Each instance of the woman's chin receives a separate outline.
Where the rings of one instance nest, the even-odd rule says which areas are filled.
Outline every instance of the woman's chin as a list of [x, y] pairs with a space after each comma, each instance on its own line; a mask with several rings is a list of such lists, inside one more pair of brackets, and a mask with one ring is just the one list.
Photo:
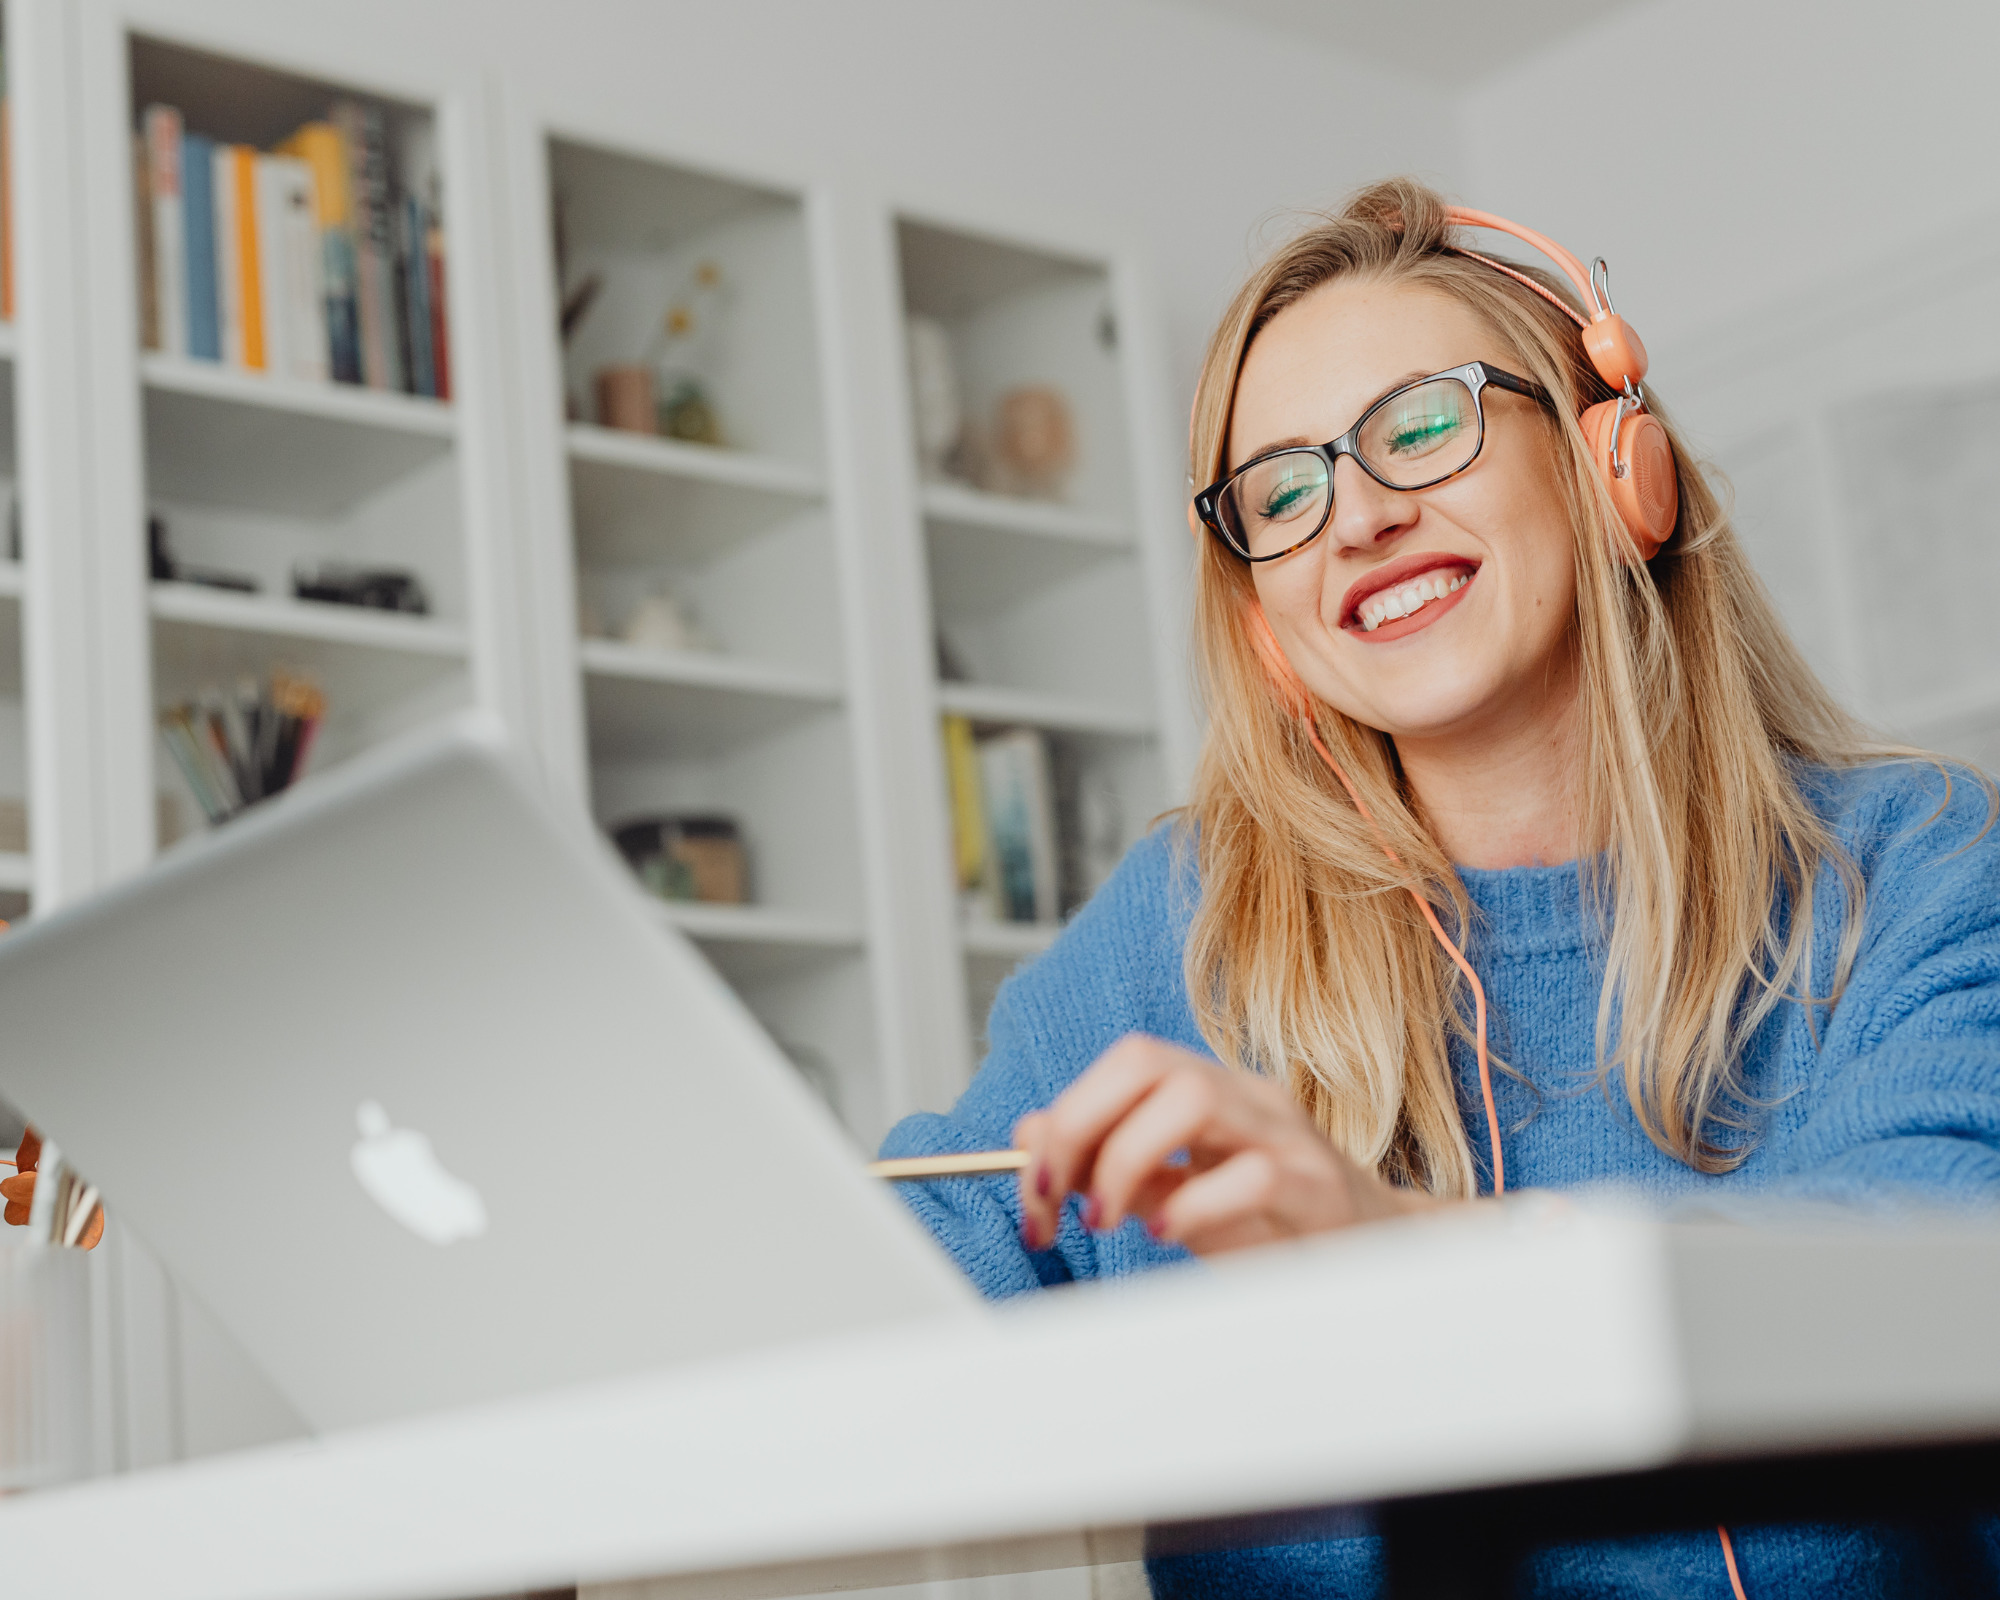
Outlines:
[[1332, 702], [1351, 718], [1402, 743], [1464, 738], [1492, 720], [1495, 711], [1489, 696], [1423, 696], [1372, 699], [1350, 706], [1337, 701]]

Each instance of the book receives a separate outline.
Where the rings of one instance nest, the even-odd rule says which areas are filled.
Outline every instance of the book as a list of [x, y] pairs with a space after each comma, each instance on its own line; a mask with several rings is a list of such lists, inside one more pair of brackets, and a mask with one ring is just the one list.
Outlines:
[[256, 234], [262, 297], [267, 369], [274, 375], [324, 382], [328, 369], [320, 255], [312, 170], [307, 162], [287, 155], [255, 156]]
[[397, 261], [400, 287], [399, 308], [406, 377], [410, 393], [433, 397], [436, 392], [432, 359], [432, 321], [429, 305], [428, 221], [425, 205], [416, 195], [403, 195], [398, 213]]
[[216, 362], [223, 358], [219, 294], [215, 196], [215, 140], [197, 133], [184, 132], [182, 142], [182, 195], [185, 268], [187, 355]]
[[434, 393], [440, 400], [450, 400], [451, 393], [443, 229], [433, 217], [426, 236], [426, 249], [431, 335]]
[[140, 340], [142, 349], [155, 350], [160, 348], [156, 273], [149, 163], [145, 135], [140, 131], [132, 136], [132, 152], [133, 227]]
[[340, 129], [328, 120], [303, 124], [277, 147], [279, 153], [305, 160], [312, 171], [320, 257], [320, 272], [329, 374], [338, 382], [362, 382], [355, 234], [349, 159]]
[[1034, 729], [1017, 729], [986, 738], [979, 746], [982, 788], [989, 828], [994, 909], [1001, 921], [1051, 924], [1059, 919], [1059, 871], [1046, 738]]
[[222, 358], [232, 366], [244, 365], [244, 268], [236, 192], [236, 145], [218, 143], [214, 165], [214, 184], [210, 198], [216, 209], [216, 327]]
[[988, 851], [985, 807], [981, 787], [980, 758], [970, 719], [954, 714], [942, 718], [942, 734], [950, 811], [952, 819], [955, 880], [961, 892], [984, 892]]
[[183, 127], [181, 113], [173, 107], [155, 104], [145, 108], [142, 125], [147, 150], [148, 186], [152, 204], [152, 233], [156, 318], [160, 351], [183, 357], [188, 353], [182, 190], [181, 180]]
[[336, 101], [331, 119], [340, 131], [348, 161], [356, 238], [356, 275], [362, 379], [370, 388], [400, 390], [405, 387], [397, 322], [394, 246], [385, 122], [382, 108], [350, 100]]
[[0, 36], [0, 319], [11, 321], [14, 316], [14, 187], [12, 179], [13, 155], [11, 129], [11, 97], [8, 86], [4, 38]]

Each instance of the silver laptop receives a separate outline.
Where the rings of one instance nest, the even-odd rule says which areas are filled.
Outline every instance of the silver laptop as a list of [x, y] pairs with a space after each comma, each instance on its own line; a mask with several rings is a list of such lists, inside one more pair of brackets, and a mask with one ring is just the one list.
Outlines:
[[974, 1294], [862, 1160], [758, 1024], [685, 941], [661, 927], [607, 851], [543, 807], [492, 724], [469, 719], [356, 760], [162, 860], [135, 880], [0, 939], [0, 1093], [37, 1124], [256, 1361], [309, 1424], [320, 1431], [924, 1314], [968, 1311]]

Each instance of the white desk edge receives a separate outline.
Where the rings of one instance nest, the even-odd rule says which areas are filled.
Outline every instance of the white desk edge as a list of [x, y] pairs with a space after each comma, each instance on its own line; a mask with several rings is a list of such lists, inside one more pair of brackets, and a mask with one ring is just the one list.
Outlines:
[[18, 1497], [0, 1506], [9, 1595], [40, 1600], [427, 1600], [590, 1582], [702, 1577], [701, 1594], [790, 1593], [937, 1573], [1063, 1564], [1088, 1529], [1127, 1531], [1095, 1552], [1132, 1553], [1131, 1531], [1147, 1523], [1631, 1470], [1713, 1455], [2000, 1434], [2000, 1369], [1986, 1345], [2000, 1318], [2000, 1230], [1934, 1224], [1905, 1230], [1665, 1224], [1614, 1209], [1530, 1204], [1376, 1228], [1228, 1263], [1040, 1297], [998, 1312], [875, 1332]]

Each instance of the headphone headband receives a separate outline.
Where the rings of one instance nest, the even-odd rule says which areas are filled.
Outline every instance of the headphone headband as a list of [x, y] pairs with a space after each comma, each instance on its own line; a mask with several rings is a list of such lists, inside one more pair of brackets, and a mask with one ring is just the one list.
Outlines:
[[1572, 281], [1583, 304], [1594, 309], [1599, 320], [1608, 313], [1608, 307], [1602, 306], [1590, 275], [1576, 256], [1545, 236], [1497, 215], [1473, 209], [1453, 206], [1447, 208], [1447, 218], [1451, 223], [1464, 227], [1479, 227], [1508, 234], [1525, 242], [1552, 262]]
[[[1554, 263], [1571, 281], [1590, 315], [1582, 331], [1584, 347], [1600, 377], [1615, 390], [1637, 397], [1649, 363], [1645, 349], [1634, 329], [1609, 304], [1608, 286], [1599, 288], [1597, 266], [1587, 270], [1578, 257], [1542, 234], [1494, 214], [1455, 206], [1447, 208], [1447, 220], [1460, 227], [1480, 227], [1504, 233], [1519, 239]], [[1464, 250], [1460, 252], [1519, 279], [1523, 277], [1505, 266]], [[1523, 280], [1538, 293], [1547, 293], [1530, 280]]]

